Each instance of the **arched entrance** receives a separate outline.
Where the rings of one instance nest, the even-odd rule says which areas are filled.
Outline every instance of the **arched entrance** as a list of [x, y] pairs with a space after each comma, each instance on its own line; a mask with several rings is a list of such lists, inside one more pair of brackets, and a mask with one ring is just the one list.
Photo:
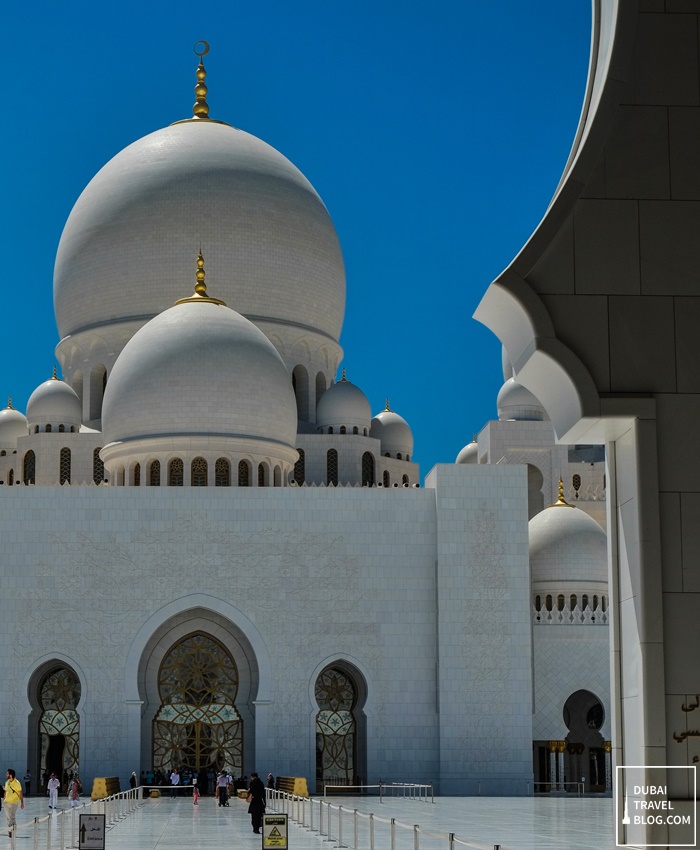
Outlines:
[[231, 653], [215, 638], [202, 632], [195, 632], [179, 640], [166, 655], [161, 664], [158, 675], [158, 687], [161, 703], [153, 722], [152, 749], [152, 767], [167, 772], [175, 767], [198, 771], [217, 771], [225, 769], [235, 775], [243, 775], [243, 723], [236, 706], [239, 681], [237, 665]]
[[316, 787], [318, 792], [328, 785], [352, 785], [359, 784], [365, 761], [364, 742], [364, 716], [360, 708], [364, 698], [364, 691], [361, 687], [360, 679], [343, 665], [336, 663], [324, 669], [319, 675], [315, 684], [315, 697], [318, 707], [315, 726], [316, 738]]
[[48, 778], [53, 771], [63, 784], [67, 774], [79, 772], [79, 754], [80, 724], [77, 709], [81, 693], [80, 682], [75, 672], [68, 666], [54, 663], [36, 678], [31, 701], [35, 708], [31, 716], [38, 717], [36, 754], [33, 759], [30, 752], [30, 762], [37, 764], [38, 783], [44, 789]]
[[[565, 764], [565, 775], [571, 777], [572, 782], [583, 781], [586, 792], [603, 793], [606, 789], [606, 776], [604, 740], [599, 730], [603, 725], [605, 717], [603, 705], [593, 693], [582, 689], [570, 695], [566, 701], [563, 710], [563, 719], [569, 731], [566, 737]], [[574, 785], [567, 785], [566, 790], [575, 791]]]

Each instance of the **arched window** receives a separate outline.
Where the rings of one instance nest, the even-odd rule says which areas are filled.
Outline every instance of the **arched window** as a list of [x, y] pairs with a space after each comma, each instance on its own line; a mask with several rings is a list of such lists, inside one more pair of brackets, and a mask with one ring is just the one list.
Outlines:
[[259, 463], [257, 473], [258, 483], [258, 487], [264, 487], [266, 482], [265, 467], [263, 463]]
[[575, 608], [577, 603], [577, 596], [573, 593], [570, 597], [569, 608], [572, 612]]
[[410, 455], [408, 454], [406, 454], [406, 458], [405, 458], [407, 462], [410, 462]]
[[160, 460], [156, 459], [151, 462], [149, 472], [149, 486], [160, 486], [161, 470]]
[[104, 464], [100, 456], [101, 447], [99, 447], [94, 449], [93, 454], [93, 479], [94, 483], [99, 485], [104, 481], [105, 473]]
[[362, 457], [362, 482], [363, 486], [373, 486], [375, 482], [375, 463], [373, 455], [369, 452], [365, 452]]
[[357, 734], [355, 714], [358, 693], [356, 684], [344, 670], [334, 667], [323, 671], [317, 680], [315, 687], [315, 695], [319, 710], [316, 721], [316, 742], [317, 788], [325, 783], [352, 784], [357, 771], [356, 767], [357, 751]]
[[240, 460], [238, 467], [238, 487], [246, 487], [250, 486], [250, 468], [248, 462], [244, 460]]
[[368, 435], [368, 430], [365, 426], [363, 433], [363, 434], [366, 438]]
[[402, 458], [402, 453], [398, 452], [400, 453], [397, 453], [397, 459], [401, 460]]
[[578, 497], [578, 493], [581, 487], [581, 476], [578, 474], [574, 474], [572, 480], [572, 485], [575, 492], [577, 499]]
[[353, 430], [352, 431], [353, 435], [359, 435], [359, 429], [357, 426], [353, 426]]
[[71, 450], [65, 447], [60, 450], [59, 477], [60, 484], [70, 483], [71, 479]]
[[545, 600], [545, 604], [547, 611], [552, 611], [553, 604], [553, 600], [551, 595], [547, 595]]
[[588, 606], [589, 602], [588, 595], [583, 593], [582, 598], [582, 602], [581, 606], [584, 611]]
[[70, 432], [73, 433], [75, 433], [75, 426], [71, 426]]
[[384, 455], [385, 457], [390, 458], [391, 456], [389, 452], [385, 452]]
[[408, 475], [404, 474], [402, 477], [402, 483], [404, 486], [408, 486], [409, 484], [409, 479]]
[[282, 483], [281, 474], [281, 468], [279, 465], [275, 465], [273, 473], [273, 487], [280, 487]]
[[8, 475], [8, 485], [11, 485], [10, 486], [14, 484], [14, 470], [10, 468]]
[[602, 595], [601, 600], [601, 608], [604, 613], [607, 609], [606, 597]]
[[334, 448], [327, 451], [327, 485], [338, 485], [338, 452]]
[[207, 486], [208, 468], [207, 461], [201, 457], [196, 457], [191, 463], [191, 486]]
[[178, 458], [173, 458], [169, 464], [169, 471], [168, 486], [184, 486], [184, 465], [182, 459]]
[[327, 433], [331, 435], [334, 433], [333, 428], [332, 426], [329, 426], [328, 431]]
[[561, 612], [564, 608], [565, 604], [565, 598], [564, 594], [559, 594], [557, 597], [557, 610]]
[[230, 486], [230, 462], [225, 458], [220, 458], [216, 460], [215, 469], [215, 486], [224, 486], [226, 487]]
[[52, 425], [50, 424], [46, 424], [45, 428], [45, 432], [47, 433], [51, 433], [52, 431]]
[[59, 424], [58, 429], [59, 433], [61, 433], [65, 432], [65, 427], [63, 424]]
[[299, 456], [294, 466], [294, 480], [299, 487], [305, 483], [305, 454], [303, 449], [298, 449]]
[[346, 433], [346, 426], [342, 425], [344, 426], [340, 426], [339, 432], [341, 435], [345, 435]]
[[298, 365], [293, 369], [292, 376], [292, 383], [297, 405], [297, 419], [304, 421], [311, 421], [313, 417], [310, 416], [309, 403], [309, 379], [307, 370], [302, 365]]
[[541, 598], [538, 594], [535, 598], [535, 607], [538, 612], [541, 610]]
[[593, 597], [593, 610], [595, 611], [598, 607], [598, 597], [599, 596], [595, 595]]
[[39, 425], [35, 425], [34, 434], [39, 433]]
[[390, 475], [389, 473], [386, 469], [383, 473], [383, 486], [385, 487], [389, 487], [390, 485]]
[[133, 485], [138, 487], [141, 483], [141, 470], [140, 463], [136, 463], [134, 467], [133, 474]]

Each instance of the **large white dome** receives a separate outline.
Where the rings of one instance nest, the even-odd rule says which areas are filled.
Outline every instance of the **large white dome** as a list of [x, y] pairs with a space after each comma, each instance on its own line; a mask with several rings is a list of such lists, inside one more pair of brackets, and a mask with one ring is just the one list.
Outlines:
[[165, 311], [142, 327], [127, 344], [116, 362], [106, 387], [103, 410], [104, 458], [136, 449], [156, 440], [167, 440], [173, 451], [200, 445], [203, 450], [215, 440], [247, 446], [247, 450], [260, 452], [293, 462], [296, 456], [296, 403], [288, 371], [275, 348], [258, 328], [237, 313], [218, 303], [188, 300]]
[[529, 523], [529, 554], [531, 566], [531, 579], [535, 590], [550, 586], [558, 586], [565, 582], [582, 583], [588, 585], [607, 586], [608, 576], [606, 534], [599, 524], [585, 512], [572, 506], [557, 503], [538, 513]]
[[219, 122], [193, 121], [166, 127], [133, 143], [108, 162], [89, 183], [71, 211], [59, 244], [54, 274], [54, 307], [61, 338], [122, 321], [146, 321], [171, 306], [187, 287], [190, 258], [200, 242], [207, 256], [208, 271], [217, 282], [217, 293], [228, 305], [255, 322], [298, 326], [338, 341], [346, 305], [344, 265], [335, 229], [323, 202], [303, 174], [278, 151], [252, 135]]
[[500, 420], [518, 420], [522, 421], [533, 420], [541, 421], [548, 418], [545, 409], [539, 400], [528, 390], [511, 377], [502, 386], [498, 394], [497, 403], [498, 415]]

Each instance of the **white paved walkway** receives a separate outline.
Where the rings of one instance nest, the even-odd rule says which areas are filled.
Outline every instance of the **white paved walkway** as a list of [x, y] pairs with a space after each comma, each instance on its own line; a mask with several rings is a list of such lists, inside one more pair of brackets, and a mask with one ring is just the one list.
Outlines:
[[[382, 805], [377, 797], [332, 797], [331, 842], [327, 837], [327, 820], [324, 824], [324, 835], [289, 822], [289, 850], [327, 850], [338, 846], [338, 805], [343, 807], [343, 846], [355, 848], [354, 809], [358, 810], [358, 850], [370, 850], [368, 813], [374, 813], [374, 850], [391, 850], [390, 818], [396, 818], [394, 850], [415, 850], [414, 824], [418, 824], [418, 847], [422, 850], [448, 850], [448, 832], [471, 844], [455, 844], [489, 850], [498, 844], [505, 850], [611, 850], [615, 847], [611, 799], [551, 798], [436, 798], [434, 804], [403, 799], [386, 799]], [[218, 808], [215, 798], [202, 798], [198, 807], [193, 806], [191, 798], [162, 798], [145, 800], [143, 805], [108, 829], [106, 837], [106, 850], [211, 850], [215, 848], [261, 848], [261, 836], [253, 834], [246, 803], [233, 799], [229, 808]], [[50, 850], [64, 850], [71, 847], [70, 814], [65, 797], [59, 799], [59, 807], [67, 813], [61, 844], [60, 815], [52, 816], [51, 844], [47, 845], [46, 817], [48, 813], [48, 800], [43, 798], [29, 798], [24, 812], [19, 811], [15, 847], [34, 848], [34, 818], [40, 818], [38, 848]], [[4, 845], [11, 845], [4, 828]], [[314, 828], [318, 829], [318, 816], [314, 814]]]

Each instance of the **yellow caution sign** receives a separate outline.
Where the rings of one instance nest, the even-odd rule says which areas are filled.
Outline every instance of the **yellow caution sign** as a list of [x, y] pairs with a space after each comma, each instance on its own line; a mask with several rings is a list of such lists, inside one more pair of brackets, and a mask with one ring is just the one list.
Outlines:
[[275, 850], [288, 850], [287, 814], [272, 814], [270, 815], [263, 815], [262, 832], [262, 846], [264, 850], [267, 848], [275, 848]]

